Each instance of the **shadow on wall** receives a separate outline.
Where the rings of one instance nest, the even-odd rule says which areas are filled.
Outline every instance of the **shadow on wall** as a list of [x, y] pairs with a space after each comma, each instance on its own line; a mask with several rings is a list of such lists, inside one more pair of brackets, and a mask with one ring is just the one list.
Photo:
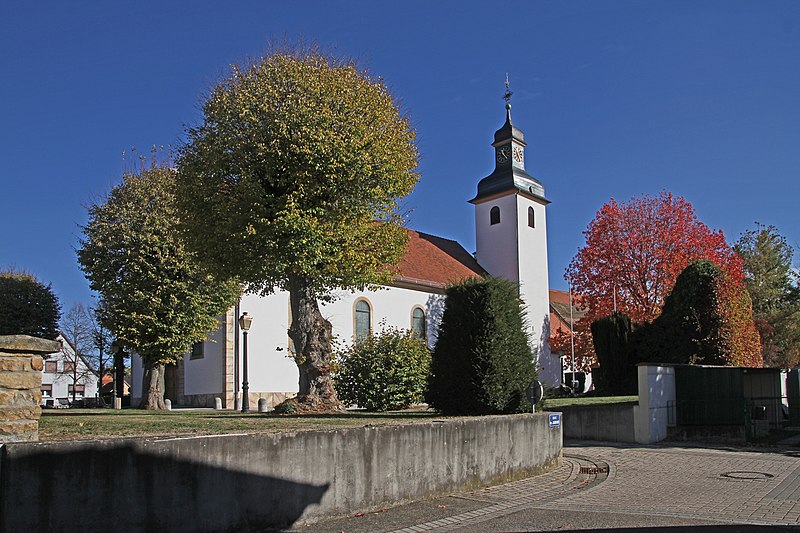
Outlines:
[[442, 295], [430, 295], [427, 300], [426, 304], [427, 312], [427, 322], [426, 327], [428, 334], [428, 343], [429, 347], [433, 348], [438, 338], [438, 332], [442, 319], [445, 308], [446, 297]]
[[107, 441], [98, 443], [77, 443], [67, 452], [54, 451], [47, 445], [6, 446], [2, 451], [0, 498], [0, 531], [70, 531], [95, 529], [98, 523], [98, 511], [113, 530], [134, 532], [157, 531], [247, 531], [259, 528], [291, 525], [300, 517], [308, 506], [319, 503], [329, 487], [328, 483], [319, 486], [241, 472], [177, 458], [151, 455], [139, 446], [123, 443], [119, 446]]

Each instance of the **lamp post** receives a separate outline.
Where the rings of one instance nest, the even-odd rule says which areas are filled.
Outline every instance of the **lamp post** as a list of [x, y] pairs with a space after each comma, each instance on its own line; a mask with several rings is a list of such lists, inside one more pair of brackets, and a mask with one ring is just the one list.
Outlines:
[[122, 406], [121, 404], [124, 387], [121, 381], [121, 375], [124, 376], [124, 372], [120, 372], [124, 355], [122, 348], [116, 340], [112, 342], [112, 343], [110, 348], [113, 354], [112, 382], [113, 386], [113, 405], [115, 410], [120, 410]]
[[246, 312], [243, 312], [239, 319], [239, 325], [243, 334], [243, 372], [242, 395], [243, 393], [241, 412], [245, 413], [249, 411], [249, 399], [248, 370], [248, 346], [247, 341], [248, 331], [252, 323], [253, 317]]

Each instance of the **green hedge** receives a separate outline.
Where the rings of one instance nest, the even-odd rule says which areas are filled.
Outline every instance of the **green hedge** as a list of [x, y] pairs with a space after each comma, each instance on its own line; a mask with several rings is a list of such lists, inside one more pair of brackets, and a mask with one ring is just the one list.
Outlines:
[[509, 281], [498, 278], [481, 278], [468, 280], [448, 288], [444, 313], [433, 355], [427, 400], [431, 406], [447, 415], [467, 415], [526, 412], [532, 409], [525, 395], [526, 388], [536, 377], [537, 373], [533, 363], [533, 355], [525, 332], [526, 324], [518, 287]]

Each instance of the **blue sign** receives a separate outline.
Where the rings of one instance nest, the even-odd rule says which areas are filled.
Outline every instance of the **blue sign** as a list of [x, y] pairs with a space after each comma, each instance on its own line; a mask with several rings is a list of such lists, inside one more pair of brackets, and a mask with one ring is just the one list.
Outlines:
[[561, 414], [557, 413], [553, 413], [548, 415], [549, 423], [549, 427], [552, 428], [557, 428], [561, 426]]

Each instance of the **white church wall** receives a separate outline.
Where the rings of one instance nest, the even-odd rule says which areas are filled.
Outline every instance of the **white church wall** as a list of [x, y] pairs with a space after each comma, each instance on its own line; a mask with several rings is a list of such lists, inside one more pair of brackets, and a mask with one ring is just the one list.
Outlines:
[[[513, 194], [479, 203], [475, 206], [476, 248], [476, 261], [491, 275], [517, 281], [519, 280], [518, 268], [516, 214], [517, 209], [515, 197]], [[500, 223], [492, 225], [490, 221], [490, 215], [491, 209], [496, 206], [500, 211]]]
[[[298, 371], [294, 360], [290, 358], [288, 330], [290, 317], [288, 292], [278, 291], [266, 297], [250, 294], [242, 296], [239, 312], [247, 312], [254, 317], [248, 336], [248, 372], [249, 388], [251, 392], [296, 392], [298, 388]], [[239, 368], [242, 369], [243, 345], [240, 331]], [[239, 388], [241, 388], [242, 376], [239, 374]]]
[[415, 306], [425, 309], [429, 346], [434, 344], [441, 316], [443, 296], [399, 287], [388, 287], [384, 289], [352, 293], [341, 291], [337, 293], [338, 299], [322, 307], [322, 313], [332, 324], [340, 342], [347, 345], [351, 344], [354, 338], [354, 307], [357, 300], [363, 299], [370, 303], [372, 320], [371, 326], [372, 332], [379, 333], [383, 327], [393, 327], [407, 330], [411, 329], [412, 313]]
[[[243, 296], [240, 303], [240, 312], [248, 312], [254, 319], [248, 335], [248, 379], [250, 392], [296, 393], [298, 389], [298, 368], [290, 355], [290, 341], [287, 333], [290, 319], [289, 297], [287, 292], [279, 291], [269, 296], [249, 294]], [[444, 295], [396, 287], [388, 287], [384, 289], [358, 292], [338, 291], [336, 300], [321, 306], [322, 315], [331, 322], [336, 340], [343, 347], [352, 344], [354, 333], [354, 310], [357, 299], [365, 299], [371, 304], [373, 332], [379, 332], [383, 326], [410, 329], [413, 309], [421, 306], [425, 311], [429, 346], [434, 346], [444, 306]], [[223, 386], [225, 349], [224, 326], [221, 326], [204, 345], [203, 359], [193, 359], [187, 354], [184, 360], [184, 395], [221, 394]], [[140, 357], [133, 355], [131, 366], [133, 382], [131, 392], [134, 399], [141, 398], [143, 369]], [[243, 368], [243, 351], [240, 331], [239, 370]], [[240, 390], [243, 378], [240, 374], [237, 381]]]
[[[288, 356], [290, 347], [287, 333], [290, 317], [288, 292], [279, 292], [266, 297], [247, 295], [242, 298], [239, 310], [246, 311], [254, 317], [248, 337], [249, 386], [251, 391], [274, 392], [298, 392], [298, 372], [295, 362]], [[385, 326], [410, 329], [413, 308], [419, 306], [425, 310], [429, 345], [433, 346], [443, 310], [444, 296], [405, 288], [389, 287], [385, 289], [355, 292], [335, 291], [336, 300], [321, 306], [321, 314], [331, 322], [336, 341], [342, 347], [350, 345], [354, 337], [354, 313], [356, 300], [363, 299], [370, 303], [372, 330], [377, 333]]]
[[[516, 216], [519, 262], [519, 279], [521, 295], [526, 304], [528, 321], [531, 328], [531, 344], [537, 354], [537, 362], [541, 369], [539, 379], [549, 385], [554, 386], [561, 383], [562, 372], [560, 358], [551, 354], [547, 340], [549, 333], [549, 291], [547, 253], [546, 206], [520, 194], [514, 196], [516, 203]], [[534, 209], [534, 227], [529, 226], [529, 207]]]
[[208, 341], [203, 343], [203, 354], [201, 358], [192, 358], [190, 354], [184, 355], [184, 395], [217, 394], [223, 392], [223, 382], [221, 371], [224, 367], [225, 349], [224, 326], [224, 317], [220, 317], [220, 326], [213, 332]]

